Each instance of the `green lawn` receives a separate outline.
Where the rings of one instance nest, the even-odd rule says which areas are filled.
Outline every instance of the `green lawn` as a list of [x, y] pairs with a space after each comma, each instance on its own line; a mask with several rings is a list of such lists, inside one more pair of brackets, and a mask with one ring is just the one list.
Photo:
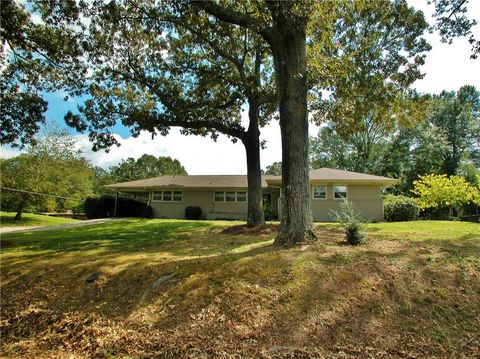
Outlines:
[[29, 213], [23, 213], [22, 218], [16, 222], [14, 219], [16, 212], [6, 212], [0, 211], [0, 227], [15, 227], [46, 226], [50, 226], [68, 223], [74, 223], [79, 221], [77, 220], [67, 218], [48, 216], [44, 215], [40, 215]]
[[[272, 357], [311, 356], [384, 357], [475, 357], [480, 346], [480, 224], [459, 222], [414, 222], [369, 224], [369, 242], [357, 247], [345, 246], [337, 225], [317, 224], [319, 240], [316, 244], [287, 250], [274, 247], [275, 224], [258, 230], [249, 230], [239, 227], [239, 222], [125, 219], [109, 223], [52, 231], [1, 235], [2, 355], [14, 357], [103, 357], [107, 358], [180, 357]], [[97, 271], [101, 273], [94, 284], [85, 283], [85, 278]], [[174, 272], [173, 279], [157, 285], [156, 280]]]

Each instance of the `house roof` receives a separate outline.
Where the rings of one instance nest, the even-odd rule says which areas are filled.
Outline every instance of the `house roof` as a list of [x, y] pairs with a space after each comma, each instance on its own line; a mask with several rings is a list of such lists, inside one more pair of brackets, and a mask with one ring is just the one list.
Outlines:
[[[336, 182], [340, 184], [343, 183], [374, 184], [387, 187], [397, 183], [396, 179], [380, 176], [356, 172], [327, 168], [320, 168], [309, 171], [309, 178], [310, 182]], [[270, 185], [281, 185], [281, 176], [276, 176], [265, 180]]]
[[[113, 184], [104, 186], [105, 188], [115, 190], [144, 190], [154, 188], [162, 188], [166, 187], [177, 188], [244, 188], [248, 187], [247, 179], [247, 175], [191, 175], [187, 176], [163, 176], [154, 178]], [[310, 171], [310, 182], [328, 182], [357, 183], [373, 183], [384, 186], [393, 185], [397, 180], [385, 177], [327, 168], [321, 168]], [[262, 188], [266, 188], [270, 185], [273, 186], [281, 184], [281, 176], [262, 175]]]
[[[190, 188], [248, 188], [247, 175], [190, 175], [188, 176], [164, 176], [141, 180], [113, 184], [104, 186], [105, 188], [116, 189], [143, 189], [155, 187]], [[266, 180], [267, 179], [280, 176], [262, 176], [262, 188], [267, 188], [268, 186]]]

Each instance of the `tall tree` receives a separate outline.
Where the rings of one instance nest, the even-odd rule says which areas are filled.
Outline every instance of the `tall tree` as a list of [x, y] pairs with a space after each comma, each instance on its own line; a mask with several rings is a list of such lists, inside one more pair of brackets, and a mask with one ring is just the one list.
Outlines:
[[137, 159], [130, 157], [125, 160], [123, 160], [117, 165], [110, 168], [110, 173], [115, 181], [130, 181], [162, 176], [169, 175], [188, 175], [185, 169], [178, 160], [162, 156], [156, 157], [152, 155], [145, 154]]
[[[218, 86], [219, 81], [229, 82], [229, 67], [222, 66], [218, 52], [212, 45], [254, 65], [248, 68], [267, 70], [267, 75], [274, 73], [266, 62], [257, 61], [259, 55], [273, 63], [282, 136], [283, 218], [277, 243], [286, 245], [300, 242], [313, 236], [308, 196], [308, 149], [307, 90], [312, 84], [307, 81], [307, 29], [309, 18], [319, 20], [326, 37], [311, 36], [323, 42], [330, 42], [333, 28], [339, 26], [354, 37], [346, 28], [356, 26], [355, 16], [347, 16], [351, 3], [342, 1], [333, 4], [325, 2], [205, 2], [164, 3], [161, 7], [149, 2], [135, 1], [93, 2], [86, 12], [91, 19], [90, 28], [85, 32], [79, 31], [75, 38], [85, 54], [77, 57], [77, 64], [84, 65], [80, 77], [90, 72], [89, 80], [82, 82], [72, 93], [88, 93], [92, 98], [86, 101], [82, 115], [89, 119], [91, 140], [96, 141], [96, 148], [116, 144], [109, 131], [118, 120], [131, 127], [134, 135], [143, 129], [155, 133], [166, 134], [170, 126], [184, 126], [178, 121], [190, 121], [186, 133], [204, 134], [222, 132], [238, 139], [242, 132], [259, 133], [256, 126], [249, 127], [245, 132], [233, 114], [242, 103], [236, 94], [248, 95], [245, 86], [240, 92], [234, 87], [229, 88]], [[359, 12], [369, 26], [365, 28], [363, 40], [370, 33], [382, 33], [386, 23], [396, 46], [399, 61], [404, 71], [382, 71], [375, 76], [389, 75], [387, 83], [403, 84], [416, 75], [416, 65], [421, 63], [422, 58], [414, 55], [424, 49], [424, 43], [416, 41], [424, 19], [406, 6], [404, 1], [389, 2], [377, 0], [373, 6], [364, 2], [355, 2], [354, 12], [365, 6], [365, 11]], [[53, 5], [55, 11], [48, 11], [52, 4], [40, 2], [38, 7], [48, 25], [54, 23], [59, 13], [72, 12], [74, 20], [78, 25], [78, 15], [69, 7], [75, 2], [68, 2], [68, 6]], [[242, 82], [254, 84], [252, 93], [256, 96], [268, 77], [249, 76], [259, 71], [245, 71], [245, 77], [232, 61], [222, 55], [221, 57], [234, 65]], [[334, 85], [322, 78], [332, 79], [337, 78], [329, 63], [325, 68], [327, 72], [308, 70], [310, 78], [326, 87]], [[214, 71], [201, 77], [179, 75], [183, 70], [186, 74], [195, 65], [211, 70], [207, 63], [220, 67], [224, 76], [216, 77]], [[176, 68], [167, 68], [169, 56], [178, 56], [183, 48], [190, 49], [191, 60]], [[229, 40], [247, 33], [249, 54], [243, 57], [237, 42]], [[79, 129], [87, 129], [87, 124], [71, 113], [66, 120]], [[341, 64], [350, 64], [343, 74], [362, 67], [363, 63], [355, 59]], [[224, 94], [226, 106], [212, 106], [212, 96], [218, 99], [218, 93]], [[349, 81], [337, 81], [335, 86], [348, 94]], [[205, 44], [211, 47], [208, 54], [216, 53], [216, 57], [200, 57], [208, 47], [197, 44]], [[337, 54], [348, 53], [340, 48], [344, 43], [338, 41]], [[190, 37], [196, 41], [185, 42], [186, 47], [180, 42]], [[325, 51], [319, 63], [331, 53]], [[382, 47], [377, 45], [374, 50], [381, 53]], [[378, 20], [383, 26], [371, 26]], [[371, 11], [378, 15], [369, 18]], [[199, 107], [198, 99], [205, 99]], [[259, 147], [259, 141], [255, 138], [255, 146]], [[388, 17], [377, 16], [388, 12]], [[202, 80], [207, 93], [201, 88]], [[407, 40], [397, 40], [405, 35]], [[176, 43], [182, 46], [168, 47]], [[140, 82], [131, 80], [140, 77]], [[370, 81], [369, 85], [380, 83]], [[250, 96], [247, 101], [251, 106]]]
[[[45, 121], [45, 113], [49, 104], [42, 98], [42, 91], [54, 91], [59, 88], [64, 87], [70, 88], [86, 70], [76, 60], [81, 53], [80, 37], [74, 36], [75, 32], [71, 27], [65, 26], [65, 22], [72, 23], [81, 28], [83, 24], [78, 21], [78, 9], [73, 2], [68, 1], [58, 3], [59, 9], [50, 13], [50, 22], [34, 23], [29, 12], [23, 6], [12, 0], [1, 1], [0, 12], [1, 16], [0, 27], [1, 48], [0, 55], [0, 144], [8, 144], [22, 147], [31, 144], [35, 141], [35, 135]], [[32, 11], [41, 9], [36, 3], [31, 3]]]
[[445, 155], [443, 167], [443, 173], [450, 175], [455, 175], [463, 158], [471, 159], [476, 165], [480, 167], [480, 92], [473, 86], [467, 85], [462, 87], [456, 92], [442, 92], [439, 96], [434, 96], [431, 107], [431, 111], [430, 122], [444, 131], [448, 142], [448, 150]]
[[335, 124], [329, 122], [326, 126], [321, 128], [317, 137], [311, 138], [310, 155], [310, 163], [313, 168], [328, 167], [340, 168], [346, 170], [376, 174], [381, 172], [382, 163], [381, 160], [385, 153], [387, 147], [389, 131], [386, 126], [367, 119], [366, 118], [363, 129], [347, 135], [343, 135], [337, 132]]
[[[251, 31], [241, 31], [230, 24], [215, 25], [208, 16], [194, 13], [186, 6], [161, 8], [149, 2], [120, 2], [114, 5], [100, 4], [96, 9], [90, 30], [91, 58], [96, 81], [86, 90], [91, 98], [80, 109], [80, 115], [68, 114], [67, 121], [81, 130], [88, 129], [98, 148], [110, 146], [116, 142], [108, 131], [111, 123], [119, 121], [131, 127], [134, 134], [144, 130], [165, 135], [172, 126], [181, 126], [183, 134], [209, 135], [215, 140], [220, 132], [230, 137], [235, 142], [239, 139], [245, 147], [247, 162], [248, 192], [248, 225], [256, 225], [265, 222], [261, 202], [262, 194], [260, 173], [260, 127], [264, 125], [275, 106], [273, 101], [274, 91], [269, 60], [265, 55], [266, 45]], [[245, 128], [240, 122], [240, 109], [244, 104], [248, 104], [249, 124]], [[225, 37], [218, 37], [209, 30], [216, 25]], [[111, 60], [107, 63], [100, 61], [105, 55]], [[158, 54], [153, 61], [149, 56], [153, 53]], [[114, 49], [107, 45], [112, 43], [116, 44]], [[166, 36], [158, 36], [159, 32]]]

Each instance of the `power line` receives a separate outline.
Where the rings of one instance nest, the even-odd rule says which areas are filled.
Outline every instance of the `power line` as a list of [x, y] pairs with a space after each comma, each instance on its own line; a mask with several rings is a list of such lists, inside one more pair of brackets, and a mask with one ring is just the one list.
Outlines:
[[3, 187], [0, 187], [2, 190], [6, 190], [10, 191], [26, 193], [46, 196], [58, 198], [70, 200], [81, 202], [84, 200], [82, 199], [73, 199], [75, 198], [61, 196], [43, 193], [18, 189], [11, 188], [5, 187], [1, 186]]

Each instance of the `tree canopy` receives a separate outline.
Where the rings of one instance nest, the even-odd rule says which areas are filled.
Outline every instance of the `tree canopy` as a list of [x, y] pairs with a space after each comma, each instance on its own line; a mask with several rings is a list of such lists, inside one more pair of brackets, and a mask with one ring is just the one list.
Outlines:
[[2, 199], [2, 210], [16, 210], [18, 220], [25, 209], [34, 209], [38, 211], [63, 211], [78, 205], [85, 198], [93, 193], [92, 182], [93, 172], [89, 162], [75, 150], [75, 140], [65, 132], [59, 131], [53, 131], [37, 139], [35, 146], [30, 146], [25, 154], [8, 159], [0, 159], [1, 173]]
[[169, 175], [188, 175], [185, 169], [178, 160], [162, 156], [156, 157], [152, 155], [145, 154], [137, 159], [130, 157], [121, 161], [118, 165], [111, 167], [109, 173], [113, 181], [121, 182], [137, 180]]

